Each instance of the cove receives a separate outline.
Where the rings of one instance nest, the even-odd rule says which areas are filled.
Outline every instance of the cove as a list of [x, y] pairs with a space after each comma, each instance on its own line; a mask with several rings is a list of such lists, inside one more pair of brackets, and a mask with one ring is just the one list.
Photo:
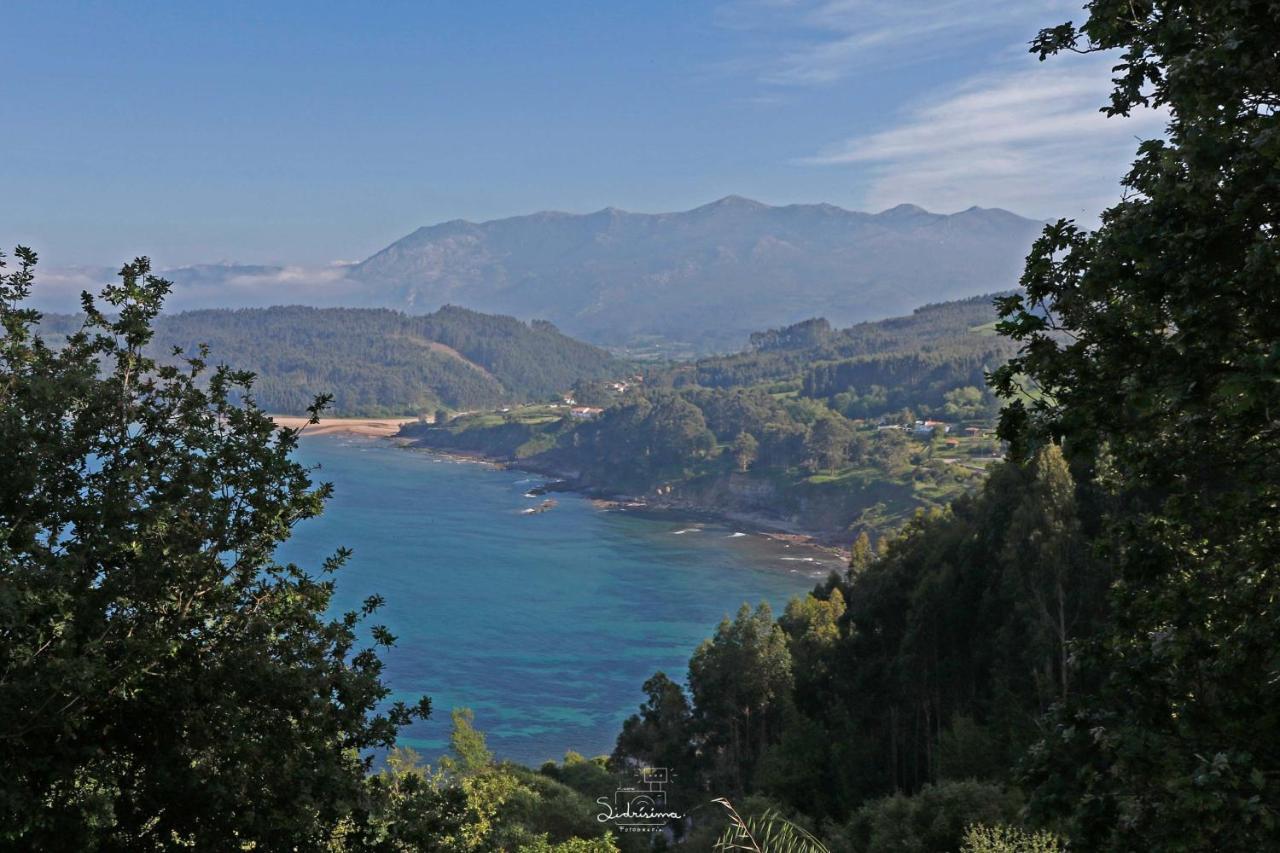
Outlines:
[[397, 636], [397, 645], [383, 655], [393, 698], [433, 697], [433, 717], [402, 732], [400, 741], [432, 760], [447, 749], [450, 708], [469, 706], [497, 756], [536, 766], [571, 749], [590, 756], [609, 752], [623, 720], [643, 701], [642, 683], [658, 669], [683, 683], [690, 653], [744, 602], [768, 601], [778, 614], [789, 598], [805, 592], [840, 563], [818, 552], [776, 542], [737, 527], [601, 509], [584, 497], [558, 493], [555, 509], [534, 515], [520, 512], [541, 501], [524, 494], [544, 480], [521, 472], [453, 460], [399, 447], [384, 439], [327, 435], [302, 438], [298, 460], [316, 468], [315, 480], [333, 482], [336, 493], [322, 517], [300, 524], [278, 555], [316, 572], [322, 559], [341, 545], [353, 549], [353, 559], [338, 573], [334, 611], [357, 608], [367, 595], [382, 594], [388, 603], [374, 616]]

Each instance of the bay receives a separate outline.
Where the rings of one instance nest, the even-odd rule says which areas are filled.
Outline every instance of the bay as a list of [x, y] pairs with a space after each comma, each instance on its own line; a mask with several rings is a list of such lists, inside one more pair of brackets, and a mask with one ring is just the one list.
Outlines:
[[790, 597], [805, 592], [840, 563], [818, 551], [777, 542], [731, 526], [603, 509], [581, 495], [557, 494], [555, 508], [535, 515], [522, 512], [543, 500], [526, 494], [544, 480], [522, 472], [457, 461], [397, 446], [384, 439], [328, 435], [303, 438], [297, 457], [337, 490], [324, 515], [299, 525], [279, 556], [314, 570], [339, 545], [353, 549], [353, 559], [338, 573], [334, 611], [356, 608], [369, 594], [382, 594], [387, 602], [374, 618], [399, 638], [385, 655], [385, 677], [396, 699], [431, 695], [435, 713], [403, 732], [400, 742], [433, 759], [447, 749], [450, 708], [470, 707], [496, 755], [536, 766], [571, 749], [589, 756], [610, 752], [622, 722], [643, 700], [642, 683], [658, 669], [682, 683], [691, 651], [744, 602], [768, 601], [778, 613]]

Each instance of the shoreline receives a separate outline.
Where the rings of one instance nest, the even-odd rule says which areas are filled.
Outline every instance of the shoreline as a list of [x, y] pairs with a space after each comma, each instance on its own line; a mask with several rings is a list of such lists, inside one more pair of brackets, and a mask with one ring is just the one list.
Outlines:
[[334, 434], [352, 434], [373, 437], [395, 438], [404, 424], [417, 422], [417, 417], [371, 418], [321, 418], [318, 423], [310, 424], [308, 417], [268, 414], [278, 428], [300, 429], [303, 436]]
[[597, 497], [590, 491], [570, 486], [567, 490], [584, 495], [604, 511], [629, 511], [657, 516], [669, 515], [697, 522], [708, 522], [743, 528], [748, 532], [779, 543], [812, 549], [846, 564], [850, 558], [850, 550], [823, 541], [816, 535], [794, 529], [788, 529], [769, 517], [751, 513], [726, 511], [677, 502], [653, 501], [630, 496], [614, 497]]
[[519, 461], [489, 456], [480, 452], [437, 448], [401, 436], [400, 447], [425, 452], [460, 463], [479, 464], [502, 469], [534, 474], [552, 479], [542, 487], [543, 493], [568, 492], [581, 495], [602, 511], [627, 511], [657, 515], [670, 514], [694, 521], [708, 521], [742, 526], [751, 532], [780, 543], [810, 548], [847, 563], [850, 557], [850, 550], [822, 540], [820, 534], [810, 533], [762, 515], [753, 513], [740, 513], [670, 501], [627, 495], [579, 484], [573, 474]]

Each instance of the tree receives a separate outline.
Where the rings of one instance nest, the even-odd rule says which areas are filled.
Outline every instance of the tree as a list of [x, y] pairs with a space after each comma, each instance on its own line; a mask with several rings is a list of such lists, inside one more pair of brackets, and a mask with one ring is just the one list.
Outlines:
[[733, 455], [737, 469], [741, 472], [747, 472], [758, 457], [759, 443], [750, 433], [743, 431], [738, 434], [734, 441], [733, 448]]
[[724, 619], [711, 639], [704, 641], [693, 654], [689, 666], [689, 684], [694, 699], [695, 721], [705, 740], [706, 751], [716, 762], [713, 774], [718, 782], [739, 791], [743, 791], [759, 757], [767, 746], [776, 739], [792, 686], [791, 660], [785, 633], [774, 621], [769, 606], [763, 602], [754, 612], [744, 603], [734, 620]]
[[362, 833], [348, 833], [344, 848], [433, 853], [474, 853], [494, 849], [493, 840], [502, 807], [520, 790], [519, 781], [507, 767], [495, 765], [482, 734], [474, 728], [472, 710], [460, 707], [452, 712], [451, 747], [454, 755], [442, 757], [438, 770], [423, 763], [415, 750], [395, 749], [388, 757], [384, 768], [367, 782], [378, 810]]
[[1059, 853], [1063, 849], [1060, 840], [1053, 834], [1045, 831], [1029, 832], [1014, 826], [998, 824], [993, 826], [972, 825], [965, 832], [961, 853]]
[[967, 836], [966, 827], [976, 823], [1001, 824], [1017, 817], [1019, 803], [1016, 795], [996, 785], [969, 780], [926, 786], [912, 797], [900, 793], [868, 802], [860, 808], [849, 822], [848, 835], [854, 849], [871, 853], [893, 853], [898, 850], [922, 853], [943, 853], [956, 850], [959, 843]]
[[944, 393], [945, 404], [942, 412], [948, 417], [961, 420], [978, 418], [988, 413], [985, 397], [981, 389], [971, 386], [964, 386]]
[[17, 269], [0, 275], [0, 442], [5, 457], [0, 486], [0, 721], [0, 835], [8, 846], [30, 849], [136, 849], [188, 845], [211, 848], [319, 848], [341, 827], [359, 825], [367, 812], [364, 750], [393, 745], [398, 726], [429, 711], [427, 701], [374, 713], [388, 694], [375, 648], [394, 642], [386, 628], [372, 628], [373, 647], [358, 649], [358, 627], [382, 602], [373, 595], [358, 612], [326, 617], [345, 549], [324, 563], [320, 577], [273, 557], [296, 523], [319, 514], [332, 491], [292, 458], [299, 431], [278, 429], [252, 402], [252, 376], [222, 367], [207, 371], [204, 351], [161, 366], [142, 354], [170, 284], [152, 274], [145, 257], [126, 265], [98, 301], [84, 294], [85, 323], [54, 350], [35, 331], [40, 315], [26, 307], [37, 257], [19, 247]]
[[571, 389], [571, 395], [577, 405], [584, 406], [597, 406], [601, 407], [609, 405], [612, 401], [613, 397], [608, 386], [603, 381], [592, 379], [580, 379], [575, 381]]
[[544, 834], [535, 841], [524, 844], [519, 847], [518, 853], [618, 853], [618, 848], [611, 836], [607, 835], [601, 838], [575, 838], [553, 845]]
[[850, 575], [856, 574], [866, 569], [875, 560], [875, 553], [867, 533], [862, 531], [851, 546], [848, 566]]
[[762, 351], [801, 349], [816, 346], [828, 340], [833, 334], [829, 321], [823, 318], [813, 318], [779, 329], [773, 329], [763, 332], [752, 333], [749, 340], [752, 349]]
[[639, 714], [630, 716], [624, 724], [611, 757], [611, 766], [623, 771], [631, 761], [647, 766], [670, 768], [678, 784], [685, 786], [691, 782], [695, 771], [694, 738], [691, 710], [683, 689], [662, 672], [657, 672], [643, 684], [643, 689], [648, 699], [640, 706]]
[[1280, 338], [1280, 212], [1275, 203], [1280, 175], [1280, 59], [1276, 51], [1277, 2], [1213, 0], [1195, 4], [1093, 0], [1084, 25], [1065, 24], [1042, 32], [1032, 45], [1042, 58], [1064, 51], [1122, 50], [1106, 113], [1120, 116], [1147, 105], [1168, 110], [1167, 138], [1143, 142], [1124, 182], [1126, 197], [1103, 215], [1100, 229], [1088, 234], [1066, 220], [1048, 226], [1027, 260], [1022, 293], [999, 300], [1002, 333], [1023, 344], [1019, 355], [994, 377], [1000, 393], [1010, 396], [1023, 374], [1038, 390], [1033, 402], [1012, 402], [1002, 413], [1000, 434], [1022, 460], [1048, 442], [1059, 442], [1078, 480], [1106, 496], [1112, 511], [1099, 543], [1114, 576], [1107, 630], [1079, 649], [1081, 694], [1071, 697], [1056, 715], [1056, 727], [1032, 756], [1033, 808], [1042, 818], [1067, 820], [1071, 842], [1087, 849], [1260, 849], [1273, 845], [1280, 795], [1273, 773], [1280, 759], [1280, 680], [1267, 676], [1279, 667], [1280, 529], [1274, 509], [1280, 500], [1280, 386], [1275, 381]]
[[1060, 449], [1051, 444], [1039, 449], [1029, 465], [1030, 482], [1027, 495], [1012, 515], [1002, 556], [1012, 584], [1017, 588], [1012, 597], [1032, 610], [1029, 620], [1040, 627], [1038, 646], [1046, 651], [1043, 678], [1049, 696], [1055, 699], [1066, 698], [1070, 676], [1069, 654], [1078, 623], [1086, 612], [1096, 612], [1098, 595], [1091, 573], [1085, 567], [1085, 545], [1076, 511], [1075, 484]]
[[876, 436], [872, 451], [877, 468], [887, 477], [899, 477], [911, 471], [911, 442], [901, 430], [879, 430]]
[[441, 764], [448, 770], [456, 770], [462, 772], [476, 772], [493, 764], [493, 754], [489, 751], [484, 735], [474, 727], [474, 712], [468, 708], [455, 708], [451, 713], [452, 726], [450, 740], [451, 748], [456, 758], [450, 758]]
[[804, 443], [807, 466], [813, 471], [829, 470], [842, 467], [849, 460], [849, 448], [854, 436], [853, 430], [842, 416], [831, 414], [816, 421], [811, 427]]
[[[579, 839], [590, 839], [599, 844], [609, 839], [608, 827], [597, 819], [601, 809], [597, 799], [619, 787], [620, 777], [610, 774], [600, 759], [590, 760], [568, 751], [561, 766], [549, 761], [537, 772], [504, 763], [501, 767], [514, 773], [521, 785], [503, 805], [497, 815], [495, 833], [488, 842], [488, 850], [517, 850], [529, 845], [537, 846], [542, 838], [552, 845]], [[623, 836], [626, 841], [639, 840]], [[633, 849], [636, 844], [624, 844]]]
[[780, 625], [790, 639], [790, 655], [801, 695], [811, 694], [813, 690], [806, 690], [803, 682], [821, 682], [828, 678], [827, 663], [840, 636], [839, 623], [845, 614], [846, 606], [843, 594], [837, 586], [822, 598], [812, 594], [791, 599], [779, 621]]
[[646, 423], [649, 433], [647, 437], [647, 448], [649, 456], [659, 465], [682, 465], [692, 458], [706, 455], [714, 445], [714, 437], [707, 428], [702, 412], [695, 406], [677, 395], [660, 395], [655, 401]]

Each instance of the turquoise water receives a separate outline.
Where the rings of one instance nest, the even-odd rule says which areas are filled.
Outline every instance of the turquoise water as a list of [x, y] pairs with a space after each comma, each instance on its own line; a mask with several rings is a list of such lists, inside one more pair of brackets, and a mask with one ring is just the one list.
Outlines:
[[374, 591], [388, 600], [377, 616], [399, 639], [384, 656], [386, 678], [398, 699], [431, 695], [436, 712], [404, 732], [401, 741], [433, 758], [446, 749], [450, 707], [468, 706], [498, 756], [534, 765], [572, 749], [590, 756], [610, 752], [622, 721], [643, 701], [641, 683], [659, 668], [682, 682], [691, 650], [744, 601], [768, 600], [778, 613], [789, 597], [808, 590], [836, 564], [820, 555], [726, 527], [600, 509], [585, 498], [561, 493], [553, 510], [531, 516], [520, 511], [540, 502], [524, 493], [544, 480], [525, 473], [448, 460], [397, 447], [386, 440], [317, 435], [301, 441], [300, 460], [321, 466], [315, 477], [335, 483], [336, 494], [323, 517], [301, 524], [280, 556], [313, 568], [338, 545], [350, 546], [355, 556], [338, 575], [337, 608], [349, 610]]

